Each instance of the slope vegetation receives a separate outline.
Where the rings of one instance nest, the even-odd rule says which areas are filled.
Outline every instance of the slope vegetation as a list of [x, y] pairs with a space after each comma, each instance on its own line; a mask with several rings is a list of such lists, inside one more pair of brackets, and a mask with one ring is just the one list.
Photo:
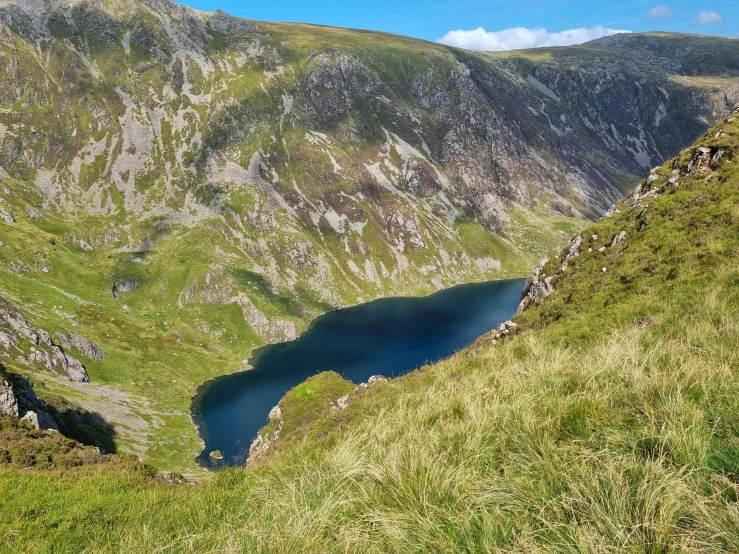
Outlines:
[[188, 414], [195, 387], [218, 375], [243, 370], [254, 347], [295, 337], [318, 313], [382, 296], [426, 293], [462, 282], [522, 276], [542, 257], [556, 252], [589, 219], [596, 219], [650, 167], [677, 153], [738, 101], [737, 40], [677, 35], [620, 37], [575, 48], [512, 53], [506, 57], [472, 53], [402, 37], [313, 26], [243, 21], [219, 12], [205, 15], [164, 0], [0, 0], [0, 295], [50, 335], [74, 333], [95, 342], [108, 356], [103, 360], [84, 360], [90, 386], [72, 385], [30, 358], [31, 343], [0, 351], [8, 370], [32, 379], [41, 397], [62, 397], [104, 419], [115, 428], [118, 447], [166, 469], [192, 472], [200, 443]]
[[[314, 415], [298, 433], [289, 433], [256, 470], [230, 469], [195, 487], [155, 484], [97, 465], [50, 474], [43, 471], [0, 470], [0, 532], [10, 550], [70, 552], [553, 552], [736, 552], [739, 548], [739, 430], [737, 426], [739, 369], [739, 113], [734, 113], [675, 159], [654, 171], [613, 214], [582, 234], [562, 254], [538, 271], [554, 290], [517, 316], [518, 331], [498, 338], [491, 334], [452, 358], [351, 395], [346, 410], [332, 410], [320, 378], [311, 383], [317, 403], [311, 408], [288, 396], [282, 405], [286, 427], [295, 408]], [[326, 387], [338, 388], [331, 374], [322, 377]]]

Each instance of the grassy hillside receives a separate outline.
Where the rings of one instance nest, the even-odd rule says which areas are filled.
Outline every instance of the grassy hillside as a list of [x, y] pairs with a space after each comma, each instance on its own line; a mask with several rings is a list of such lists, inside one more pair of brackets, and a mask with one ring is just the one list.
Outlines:
[[[345, 392], [331, 373], [295, 389], [283, 401], [287, 439], [256, 470], [231, 469], [197, 485], [162, 484], [140, 474], [107, 468], [104, 463], [56, 470], [0, 469], [0, 533], [7, 551], [102, 552], [477, 552], [618, 553], [736, 552], [739, 548], [739, 353], [739, 114], [735, 113], [642, 185], [641, 197], [619, 204], [619, 212], [585, 232], [580, 253], [561, 271], [562, 256], [544, 269], [554, 277], [555, 293], [516, 318], [522, 331], [496, 343], [490, 335], [450, 359], [351, 396], [347, 410], [331, 412], [326, 391]], [[301, 426], [299, 434], [286, 428], [292, 420]], [[611, 245], [624, 230], [624, 241]], [[699, 160], [704, 147], [709, 160]]]
[[[94, 342], [107, 354], [105, 360], [85, 360], [91, 384], [73, 386], [38, 363], [26, 363], [15, 350], [0, 348], [0, 363], [31, 380], [42, 399], [77, 405], [113, 428], [115, 448], [166, 470], [194, 475], [201, 443], [189, 415], [195, 388], [211, 378], [245, 369], [255, 347], [296, 337], [319, 313], [385, 296], [425, 294], [460, 283], [525, 276], [542, 257], [554, 255], [573, 234], [596, 219], [648, 169], [689, 144], [739, 99], [739, 40], [677, 35], [638, 35], [572, 48], [494, 56], [386, 34], [307, 25], [248, 22], [223, 13], [200, 13], [167, 0], [0, 0], [0, 244], [0, 296], [21, 310], [33, 324], [54, 333], [77, 333]], [[21, 345], [30, 359], [30, 340]]]

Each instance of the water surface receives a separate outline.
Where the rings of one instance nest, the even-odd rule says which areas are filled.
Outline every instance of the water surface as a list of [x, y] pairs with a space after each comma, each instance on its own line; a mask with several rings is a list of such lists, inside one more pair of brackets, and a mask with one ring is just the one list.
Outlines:
[[422, 298], [395, 298], [383, 299], [323, 315], [315, 320], [307, 331], [296, 340], [258, 349], [250, 362], [252, 370], [219, 378], [206, 384], [195, 399], [195, 413], [206, 448], [199, 458], [200, 464], [209, 465], [208, 452], [220, 450], [229, 464], [243, 464], [252, 441], [268, 420], [268, 413], [290, 389], [319, 372], [333, 370], [354, 383], [366, 382], [372, 375], [399, 376], [423, 365], [446, 357], [470, 344], [478, 337], [513, 316], [519, 302], [524, 280], [510, 280], [458, 286]]

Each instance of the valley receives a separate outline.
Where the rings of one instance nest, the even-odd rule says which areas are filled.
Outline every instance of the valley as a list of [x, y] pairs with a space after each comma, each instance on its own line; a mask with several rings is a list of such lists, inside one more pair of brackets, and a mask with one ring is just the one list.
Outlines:
[[[459, 284], [526, 277], [542, 258], [554, 256], [573, 236], [598, 219], [649, 172], [695, 140], [739, 103], [739, 58], [736, 40], [666, 33], [618, 35], [579, 46], [498, 53], [475, 53], [404, 37], [315, 26], [245, 21], [217, 11], [206, 15], [165, 0], [0, 1], [0, 297], [19, 310], [36, 330], [82, 336], [104, 352], [104, 360], [73, 355], [84, 367], [90, 383], [71, 383], [65, 370], [35, 360], [39, 345], [27, 335], [0, 353], [5, 376], [22, 376], [53, 412], [98, 414], [112, 429], [93, 429], [89, 442], [131, 454], [158, 469], [203, 478], [194, 460], [203, 444], [190, 417], [190, 404], [198, 386], [214, 378], [243, 370], [256, 347], [297, 338], [319, 314], [383, 297], [428, 294]], [[7, 320], [1, 322], [3, 332], [18, 334]]]

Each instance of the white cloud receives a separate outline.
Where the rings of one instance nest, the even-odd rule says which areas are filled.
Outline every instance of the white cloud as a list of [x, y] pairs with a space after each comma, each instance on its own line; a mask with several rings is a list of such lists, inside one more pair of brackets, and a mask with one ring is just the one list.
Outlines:
[[451, 31], [437, 41], [441, 43], [471, 50], [490, 51], [496, 51], [533, 48], [551, 46], [566, 46], [580, 44], [606, 36], [610, 36], [619, 33], [627, 33], [631, 31], [608, 29], [601, 26], [597, 26], [589, 29], [581, 28], [552, 33], [543, 28], [530, 29], [521, 27], [512, 28], [495, 32], [488, 32], [482, 27], [472, 30], [459, 30]]
[[700, 11], [697, 16], [690, 22], [695, 26], [724, 23], [725, 19], [722, 15], [714, 11]]
[[649, 11], [647, 15], [648, 19], [653, 20], [662, 20], [671, 19], [674, 15], [673, 11], [667, 4], [661, 4], [656, 6]]

